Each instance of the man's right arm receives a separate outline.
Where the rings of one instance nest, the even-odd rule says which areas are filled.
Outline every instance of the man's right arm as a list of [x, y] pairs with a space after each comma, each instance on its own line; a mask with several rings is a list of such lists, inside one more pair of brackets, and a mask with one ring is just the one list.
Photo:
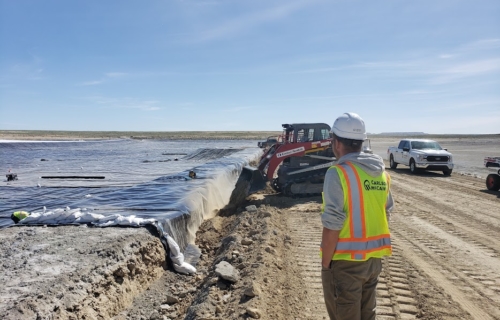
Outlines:
[[391, 217], [391, 211], [393, 210], [394, 206], [394, 201], [392, 196], [392, 192], [391, 194], [390, 190], [387, 198], [386, 207], [386, 216], [388, 223]]

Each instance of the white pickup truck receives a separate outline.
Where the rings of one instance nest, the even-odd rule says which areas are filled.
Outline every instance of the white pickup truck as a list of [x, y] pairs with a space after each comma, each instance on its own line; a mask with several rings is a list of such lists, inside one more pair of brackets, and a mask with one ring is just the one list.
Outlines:
[[391, 169], [396, 169], [397, 165], [401, 164], [409, 166], [412, 173], [417, 173], [421, 169], [432, 171], [442, 171], [445, 176], [451, 175], [454, 166], [453, 163], [452, 154], [445, 149], [442, 148], [436, 141], [425, 139], [402, 139], [397, 147], [388, 147], [387, 154]]

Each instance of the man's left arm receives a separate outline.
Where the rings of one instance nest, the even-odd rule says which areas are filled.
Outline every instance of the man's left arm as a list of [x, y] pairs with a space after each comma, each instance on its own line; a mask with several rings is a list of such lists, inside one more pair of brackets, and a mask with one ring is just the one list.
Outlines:
[[324, 268], [328, 268], [335, 252], [336, 246], [338, 241], [340, 230], [333, 230], [323, 227], [322, 240], [322, 265]]

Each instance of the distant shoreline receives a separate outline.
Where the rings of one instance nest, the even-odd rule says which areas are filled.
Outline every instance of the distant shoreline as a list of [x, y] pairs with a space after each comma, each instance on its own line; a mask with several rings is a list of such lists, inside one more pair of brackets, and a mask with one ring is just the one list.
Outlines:
[[57, 140], [63, 141], [84, 140], [128, 139], [142, 140], [145, 139], [171, 140], [263, 140], [269, 136], [278, 135], [282, 132], [256, 131], [188, 131], [166, 132], [149, 132], [105, 131], [54, 131], [0, 130], [0, 140]]
[[[125, 139], [131, 139], [140, 140], [147, 139], [170, 140], [264, 140], [270, 136], [277, 136], [281, 134], [281, 131], [183, 131], [161, 132], [144, 132], [122, 131], [51, 131], [35, 130], [31, 131], [27, 130], [0, 130], [0, 140], [7, 140], [38, 141], [42, 140], [57, 141], [92, 140]], [[441, 138], [500, 138], [500, 134], [424, 134], [411, 136], [416, 137], [432, 139]], [[390, 133], [382, 134], [369, 134], [370, 139], [384, 138], [411, 137], [406, 134]]]

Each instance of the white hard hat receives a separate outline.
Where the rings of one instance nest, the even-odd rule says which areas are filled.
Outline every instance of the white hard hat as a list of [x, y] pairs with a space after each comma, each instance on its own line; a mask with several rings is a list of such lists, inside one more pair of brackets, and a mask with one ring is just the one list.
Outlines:
[[351, 113], [345, 113], [336, 119], [332, 127], [331, 132], [338, 137], [347, 139], [358, 140], [364, 140], [367, 138], [364, 121], [358, 114], [350, 112]]

